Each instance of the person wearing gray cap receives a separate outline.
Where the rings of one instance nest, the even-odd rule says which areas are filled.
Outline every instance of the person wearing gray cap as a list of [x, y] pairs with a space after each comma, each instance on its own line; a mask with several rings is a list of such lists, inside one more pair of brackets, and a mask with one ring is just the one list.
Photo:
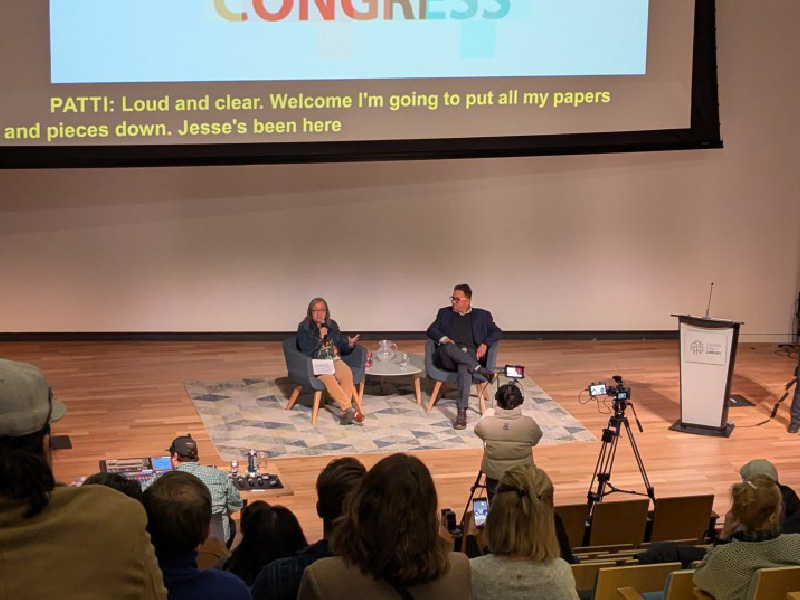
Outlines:
[[0, 598], [31, 600], [45, 597], [88, 600], [114, 599], [166, 600], [167, 594], [150, 539], [146, 531], [146, 514], [141, 504], [112, 489], [102, 486], [73, 487], [57, 484], [53, 475], [50, 448], [50, 424], [61, 419], [66, 411], [65, 406], [54, 398], [47, 380], [37, 366], [0, 359], [0, 563], [2, 570], [0, 581]]
[[800, 499], [793, 489], [780, 483], [777, 470], [771, 462], [765, 459], [754, 459], [743, 465], [739, 471], [743, 481], [750, 479], [758, 475], [765, 475], [778, 485], [782, 498], [782, 510], [780, 522], [782, 533], [800, 533]]

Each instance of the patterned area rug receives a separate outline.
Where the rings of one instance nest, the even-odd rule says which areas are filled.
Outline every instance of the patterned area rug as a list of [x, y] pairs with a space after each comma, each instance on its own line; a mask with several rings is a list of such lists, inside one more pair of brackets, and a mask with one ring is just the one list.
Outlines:
[[[395, 452], [432, 449], [481, 448], [483, 443], [474, 433], [473, 428], [480, 416], [477, 398], [471, 396], [467, 430], [457, 431], [451, 427], [456, 414], [455, 391], [450, 392], [450, 397], [440, 398], [430, 413], [425, 412], [430, 395], [423, 391], [421, 407], [416, 402], [412, 384], [386, 382], [382, 390], [377, 379], [368, 378], [362, 406], [366, 419], [362, 425], [341, 426], [338, 422], [340, 411], [331, 403], [320, 407], [316, 426], [311, 424], [312, 394], [302, 393], [292, 411], [284, 411], [292, 386], [284, 379], [247, 379], [215, 383], [193, 382], [184, 385], [222, 459], [227, 461], [244, 459], [250, 449], [266, 451], [272, 458], [378, 452]], [[523, 413], [532, 416], [541, 427], [544, 434], [540, 444], [587, 441], [597, 439], [587, 429], [527, 377], [522, 383], [525, 394]]]

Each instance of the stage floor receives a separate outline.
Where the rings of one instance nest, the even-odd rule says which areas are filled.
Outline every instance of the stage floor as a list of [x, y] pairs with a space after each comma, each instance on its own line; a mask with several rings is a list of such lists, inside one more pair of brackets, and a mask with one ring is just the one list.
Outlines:
[[[624, 376], [645, 432], [639, 433], [628, 410], [633, 430], [656, 497], [714, 492], [716, 512], [723, 515], [730, 506], [727, 495], [742, 463], [753, 458], [767, 458], [777, 466], [782, 483], [800, 489], [800, 436], [787, 434], [789, 397], [774, 420], [759, 426], [752, 426], [769, 418], [770, 411], [793, 376], [796, 360], [775, 353], [778, 345], [740, 342], [732, 392], [748, 398], [755, 406], [730, 409], [729, 420], [736, 426], [730, 439], [687, 435], [667, 430], [679, 415], [679, 352], [677, 341], [502, 341], [497, 364], [523, 364], [531, 376], [543, 389], [598, 437], [608, 422], [608, 414], [599, 412], [596, 403], [579, 404], [578, 395], [592, 381], [611, 381], [612, 374]], [[54, 453], [54, 471], [60, 482], [97, 472], [99, 459], [162, 455], [175, 435], [191, 433], [198, 441], [202, 463], [222, 464], [183, 386], [185, 382], [285, 376], [283, 352], [280, 342], [40, 342], [4, 342], [0, 344], [0, 357], [37, 364], [44, 370], [58, 398], [68, 405], [67, 417], [54, 426], [54, 434], [69, 434], [74, 448]], [[599, 441], [552, 445], [534, 449], [534, 459], [554, 480], [557, 504], [584, 502], [600, 448]], [[480, 464], [481, 450], [431, 450], [418, 453], [433, 473], [440, 496], [440, 506], [462, 511]], [[296, 494], [278, 501], [296, 512], [310, 542], [321, 537], [322, 525], [315, 513], [315, 478], [331, 456], [276, 459], [281, 476]], [[620, 440], [611, 480], [616, 487], [643, 491], [644, 487], [627, 440]], [[400, 341], [400, 351], [422, 353], [424, 342]], [[385, 455], [366, 454], [358, 456], [368, 467]], [[610, 499], [625, 497], [621, 494], [611, 494]], [[364, 342], [370, 348], [377, 342]]]

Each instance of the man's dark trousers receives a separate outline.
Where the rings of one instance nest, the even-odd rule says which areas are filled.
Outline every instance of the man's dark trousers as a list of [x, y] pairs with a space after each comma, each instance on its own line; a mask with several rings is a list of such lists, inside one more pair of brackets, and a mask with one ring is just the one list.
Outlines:
[[[795, 391], [792, 403], [790, 409], [791, 424], [800, 426], [800, 380], [795, 385]], [[797, 368], [795, 374], [798, 379], [800, 379], [800, 359], [799, 359]]]
[[457, 408], [465, 408], [468, 406], [470, 389], [472, 384], [472, 374], [477, 368], [481, 366], [476, 357], [476, 350], [468, 347], [460, 347], [453, 343], [446, 343], [438, 346], [436, 350], [436, 357], [441, 368], [450, 371], [456, 371], [458, 375], [458, 391]]

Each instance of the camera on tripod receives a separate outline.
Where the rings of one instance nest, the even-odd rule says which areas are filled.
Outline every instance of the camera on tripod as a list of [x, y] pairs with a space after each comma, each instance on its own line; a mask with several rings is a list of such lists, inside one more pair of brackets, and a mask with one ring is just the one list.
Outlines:
[[606, 395], [612, 397], [616, 409], [618, 402], [620, 410], [624, 410], [626, 402], [630, 402], [631, 394], [630, 387], [626, 387], [622, 376], [614, 375], [612, 378], [616, 384], [608, 385], [605, 382], [591, 383], [588, 388], [589, 393], [591, 397], [596, 398], [599, 396]]

